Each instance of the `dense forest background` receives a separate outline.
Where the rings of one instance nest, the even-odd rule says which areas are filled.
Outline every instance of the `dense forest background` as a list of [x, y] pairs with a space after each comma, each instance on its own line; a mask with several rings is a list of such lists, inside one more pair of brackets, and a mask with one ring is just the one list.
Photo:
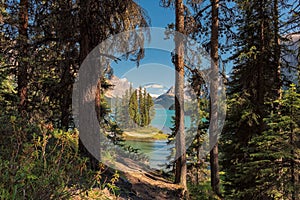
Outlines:
[[[215, 79], [210, 85], [206, 84], [198, 70], [189, 66], [184, 57], [184, 44], [177, 41], [174, 55], [170, 55], [177, 73], [175, 84], [176, 101], [173, 134], [169, 137], [170, 142], [175, 142], [175, 152], [178, 158], [175, 163], [169, 163], [175, 170], [168, 172], [161, 172], [160, 177], [176, 183], [169, 187], [177, 188], [171, 198], [208, 199], [247, 199], [252, 200], [285, 199], [296, 200], [300, 199], [300, 96], [299, 90], [300, 32], [300, 2], [296, 0], [217, 0], [203, 1], [163, 0], [158, 3], [167, 9], [173, 9], [177, 19], [166, 27], [166, 32], [175, 30], [198, 41], [212, 58], [211, 74]], [[0, 199], [71, 199], [78, 198], [103, 199], [107, 198], [148, 199], [132, 192], [129, 181], [125, 175], [106, 166], [94, 158], [83, 145], [79, 138], [80, 130], [75, 129], [72, 113], [72, 90], [81, 64], [89, 53], [100, 43], [111, 36], [126, 31], [151, 26], [151, 16], [134, 0], [86, 0], [82, 1], [66, 0], [5, 0], [0, 3], [0, 72]], [[106, 131], [115, 133], [111, 139], [122, 145], [121, 131], [113, 119], [107, 117], [111, 111], [104, 97], [104, 92], [114, 88], [107, 81], [113, 73], [111, 66], [107, 64], [104, 75], [98, 78], [97, 90], [95, 100], [95, 108], [100, 126]], [[196, 121], [197, 116], [192, 116], [192, 123], [196, 123], [197, 129], [188, 131], [197, 132], [191, 146], [185, 150], [185, 132], [181, 125], [184, 118], [183, 107], [183, 81], [186, 77], [197, 95], [194, 106], [198, 114], [209, 121]], [[225, 126], [217, 144], [211, 142], [212, 150], [205, 158], [201, 157], [201, 146], [208, 129], [210, 141], [217, 141], [218, 112], [215, 108], [218, 103], [217, 90], [219, 79], [226, 85], [227, 103], [227, 114]], [[152, 103], [147, 93], [142, 92], [134, 92], [131, 108], [137, 108], [138, 99], [148, 103], [141, 109], [145, 110], [142, 118], [135, 112], [131, 113], [142, 127], [148, 125]], [[137, 42], [129, 45], [135, 45], [137, 50], [123, 57], [137, 63], [144, 58], [143, 43]], [[161, 196], [157, 189], [157, 199], [169, 199]], [[135, 154], [136, 150], [126, 147], [129, 152]], [[115, 53], [120, 52], [119, 48], [114, 48]], [[87, 102], [82, 101], [82, 110]], [[113, 63], [119, 58], [111, 58]], [[232, 69], [229, 75], [228, 68]], [[92, 86], [86, 85], [86, 89]]]

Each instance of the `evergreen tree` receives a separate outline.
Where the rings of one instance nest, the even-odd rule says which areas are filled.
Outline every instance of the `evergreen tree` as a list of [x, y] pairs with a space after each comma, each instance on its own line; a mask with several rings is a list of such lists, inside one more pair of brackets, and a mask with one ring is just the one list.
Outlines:
[[274, 109], [267, 118], [264, 119], [267, 125], [267, 130], [260, 135], [256, 135], [252, 137], [249, 143], [250, 160], [244, 166], [244, 172], [241, 178], [250, 173], [256, 177], [255, 188], [249, 188], [245, 191], [241, 191], [241, 195], [245, 194], [252, 193], [254, 199], [290, 199], [295, 200], [300, 198], [299, 193], [299, 168], [300, 148], [299, 144], [300, 134], [300, 96], [296, 89], [295, 85], [292, 85], [284, 94], [282, 98], [271, 103], [275, 109], [280, 104], [280, 110]]
[[146, 89], [144, 89], [143, 97], [144, 107], [143, 113], [144, 115], [144, 126], [148, 126], [149, 124], [149, 109], [150, 109], [149, 105], [148, 98], [147, 99], [148, 95]]
[[135, 90], [131, 96], [129, 102], [129, 113], [131, 118], [135, 123], [135, 127], [140, 125], [141, 119], [141, 118], [139, 110], [138, 97], [138, 90]]
[[147, 116], [148, 120], [148, 124], [146, 125], [149, 125], [150, 124], [152, 119], [153, 119], [155, 115], [154, 102], [150, 94], [148, 92], [147, 97], [147, 110], [148, 118]]
[[188, 137], [187, 140], [188, 141], [192, 140], [191, 144], [187, 150], [187, 157], [189, 162], [188, 167], [188, 172], [190, 175], [190, 179], [193, 180], [192, 183], [199, 184], [205, 180], [204, 175], [204, 171], [207, 167], [205, 163], [205, 159], [202, 151], [203, 149], [204, 141], [208, 139], [207, 136], [209, 125], [209, 102], [207, 98], [203, 97], [198, 98], [192, 102], [190, 106], [192, 111], [190, 116], [191, 120], [191, 127], [186, 131], [188, 136], [196, 136], [193, 138]]
[[[139, 6], [134, 2], [129, 0], [125, 2], [118, 0], [102, 1], [90, 0], [88, 1], [80, 0], [80, 10], [79, 15], [80, 19], [80, 63], [82, 63], [92, 50], [101, 42], [111, 35], [139, 27], [147, 26], [147, 21], [143, 12]], [[79, 99], [80, 104], [79, 111], [81, 113], [92, 108], [92, 106], [84, 95], [88, 91], [94, 86], [90, 83], [86, 83], [86, 80], [90, 80], [92, 75], [94, 75], [93, 67], [89, 67], [84, 73], [80, 73], [79, 84], [81, 86], [79, 94], [80, 94]], [[83, 132], [87, 130], [90, 130], [95, 133], [99, 131], [97, 125], [89, 123], [93, 122], [92, 116], [86, 117], [79, 115], [79, 132]], [[80, 138], [79, 139], [79, 144], [80, 150], [83, 154], [88, 156], [92, 160], [91, 164], [94, 169], [97, 165], [97, 161], [90, 154], [84, 146]], [[141, 51], [138, 50], [134, 53], [136, 58], [137, 62], [142, 58]], [[99, 68], [98, 63], [91, 62], [90, 65], [94, 65], [94, 69]], [[96, 93], [100, 94], [101, 88], [101, 84], [100, 82]], [[125, 41], [129, 38], [123, 38]], [[128, 44], [126, 48], [132, 44]], [[115, 51], [119, 51], [116, 48]], [[96, 101], [97, 104], [100, 101]], [[88, 123], [88, 127], [86, 127]]]
[[[129, 100], [129, 114], [131, 118], [137, 126], [142, 126], [140, 127], [148, 126], [150, 123], [152, 118], [155, 113], [153, 109], [154, 102], [150, 94], [148, 93], [147, 93], [146, 89], [142, 90], [141, 86], [139, 89], [134, 90], [134, 91]], [[149, 115], [151, 114], [152, 116]]]
[[[181, 42], [181, 37], [177, 35], [175, 39], [175, 74], [176, 72], [175, 79], [175, 116], [176, 138], [176, 159], [177, 157], [176, 165], [175, 178], [175, 182], [183, 186], [183, 192], [187, 191], [186, 172], [187, 174], [186, 157], [185, 139], [184, 114], [184, 45], [182, 40]], [[176, 24], [175, 22], [176, 31], [181, 34], [184, 34], [184, 26], [185, 22], [184, 17], [184, 5], [182, 0], [175, 0], [175, 6]]]
[[120, 113], [122, 107], [121, 106], [121, 102], [119, 97], [118, 96], [115, 100], [114, 105], [114, 110], [111, 111], [113, 111], [113, 115], [114, 121], [119, 122], [120, 122], [120, 115], [121, 111]]
[[127, 128], [131, 127], [130, 126], [130, 122], [131, 122], [133, 118], [130, 118], [131, 116], [129, 112], [130, 112], [130, 100], [132, 97], [129, 93], [128, 89], [127, 91], [126, 89], [125, 94], [122, 99], [122, 115], [123, 119], [122, 123], [122, 127]]
[[142, 87], [140, 85], [138, 92], [138, 99], [139, 109], [140, 121], [139, 126], [144, 127], [145, 125], [145, 102], [144, 100]]
[[218, 156], [218, 98], [218, 86], [219, 58], [219, 4], [219, 0], [211, 0], [212, 7], [211, 40], [210, 38], [211, 46], [211, 57], [212, 61], [211, 68], [211, 73], [210, 94], [210, 127], [209, 132], [210, 136], [209, 141], [210, 139], [210, 149], [211, 147], [210, 156], [211, 178], [211, 185], [213, 190], [217, 195], [221, 196], [220, 191], [219, 165]]
[[255, 169], [244, 171], [249, 162], [253, 162], [251, 155], [250, 141], [253, 137], [262, 135], [267, 128], [265, 120], [273, 108], [267, 102], [273, 101], [279, 99], [280, 81], [278, 78], [278, 41], [276, 41], [278, 35], [277, 29], [273, 27], [278, 23], [273, 22], [276, 18], [273, 12], [277, 1], [236, 1], [239, 13], [236, 22], [239, 26], [238, 33], [239, 37], [235, 40], [236, 49], [236, 53], [233, 57], [235, 60], [233, 71], [229, 84], [228, 93], [229, 98], [228, 103], [227, 122], [222, 135], [223, 148], [222, 165], [225, 172], [225, 192], [228, 198], [237, 199], [254, 199], [258, 196], [258, 191], [254, 191], [260, 178], [255, 175]]
[[[207, 169], [207, 160], [204, 158], [203, 145], [205, 145], [204, 141], [208, 141], [209, 115], [209, 101], [207, 89], [200, 74], [193, 71], [189, 80], [194, 91], [196, 95], [195, 99], [191, 101], [186, 103], [185, 107], [185, 111], [190, 118], [190, 128], [186, 129], [186, 140], [190, 145], [186, 152], [188, 164], [187, 165], [187, 176], [189, 183], [193, 184], [198, 185], [199, 190], [201, 182], [208, 181], [206, 169]], [[171, 129], [171, 133], [168, 137], [168, 144], [174, 144], [175, 142], [176, 129], [175, 124], [175, 117], [172, 117], [172, 124], [174, 125]], [[175, 152], [175, 148], [171, 148], [171, 155], [166, 159], [171, 160], [174, 156]], [[167, 164], [167, 168], [174, 167], [174, 163], [172, 162]]]
[[29, 65], [28, 44], [29, 38], [28, 34], [29, 6], [29, 0], [20, 0], [19, 7], [19, 24], [18, 28], [19, 36], [18, 40], [20, 48], [19, 51], [23, 53], [19, 57], [19, 63], [17, 72], [18, 88], [18, 94], [20, 99], [19, 110], [20, 112], [24, 112], [26, 109], [26, 105], [28, 100], [28, 96], [27, 92], [28, 88], [28, 75]]

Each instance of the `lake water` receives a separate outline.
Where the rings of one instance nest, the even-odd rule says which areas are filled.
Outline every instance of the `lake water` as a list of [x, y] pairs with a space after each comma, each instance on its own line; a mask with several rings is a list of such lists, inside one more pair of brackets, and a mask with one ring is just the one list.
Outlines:
[[168, 161], [167, 158], [170, 154], [171, 153], [170, 148], [174, 146], [175, 145], [167, 145], [166, 140], [159, 140], [155, 141], [126, 141], [126, 145], [127, 144], [135, 148], [140, 149], [140, 153], [141, 152], [147, 156], [149, 157], [149, 164], [151, 168], [160, 169], [164, 169], [165, 167], [164, 165], [169, 162]]
[[[161, 130], [165, 133], [171, 133], [170, 127], [173, 127], [174, 125], [172, 122], [172, 117], [175, 116], [175, 110], [167, 110], [159, 108], [156, 108], [155, 111], [155, 115], [151, 122], [151, 126], [155, 127]], [[190, 127], [190, 122], [191, 124], [190, 118], [189, 116], [185, 116], [185, 125], [186, 127]]]
[[[162, 169], [166, 168], [162, 165], [168, 163], [167, 157], [171, 154], [171, 150], [170, 149], [175, 145], [169, 146], [171, 145], [167, 145], [166, 140], [158, 140], [154, 141], [126, 141], [126, 145], [127, 144], [135, 148], [140, 149], [140, 151], [149, 157], [149, 164], [151, 168]], [[172, 120], [172, 116], [175, 116], [175, 110], [155, 109], [155, 116], [153, 120], [151, 122], [151, 126], [155, 127], [161, 130], [165, 133], [171, 134], [170, 126], [171, 128], [173, 125]], [[189, 116], [185, 116], [185, 127], [190, 126], [190, 120]]]

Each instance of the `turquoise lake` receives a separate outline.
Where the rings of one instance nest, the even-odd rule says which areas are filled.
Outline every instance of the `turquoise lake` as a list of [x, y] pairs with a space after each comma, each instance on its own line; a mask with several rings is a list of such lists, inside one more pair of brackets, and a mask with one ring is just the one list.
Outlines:
[[[151, 122], [151, 126], [155, 127], [161, 130], [165, 133], [171, 133], [170, 127], [173, 127], [174, 125], [172, 122], [172, 117], [175, 116], [175, 110], [156, 109], [155, 109], [155, 115]], [[186, 127], [190, 127], [190, 122], [191, 124], [190, 118], [189, 116], [185, 116], [185, 125]]]
[[[175, 145], [167, 145], [166, 140], [158, 140], [154, 141], [126, 141], [126, 144], [138, 149], [149, 157], [149, 164], [151, 168], [162, 169], [166, 167], [162, 166], [168, 162], [167, 158], [171, 153], [170, 149]], [[155, 110], [155, 115], [152, 121], [151, 122], [151, 126], [155, 127], [161, 130], [165, 133], [171, 134], [170, 126], [171, 128], [173, 125], [172, 121], [172, 117], [176, 115], [174, 110], [156, 109]], [[189, 116], [185, 116], [185, 126], [188, 127], [190, 126], [190, 120]]]

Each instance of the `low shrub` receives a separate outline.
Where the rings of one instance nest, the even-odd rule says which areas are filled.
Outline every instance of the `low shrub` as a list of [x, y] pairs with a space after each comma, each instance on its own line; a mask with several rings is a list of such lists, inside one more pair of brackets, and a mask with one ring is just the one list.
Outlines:
[[3, 115], [0, 118], [0, 199], [68, 199], [73, 195], [89, 190], [94, 187], [100, 187], [104, 184], [101, 180], [102, 171], [92, 171], [87, 168], [87, 158], [80, 156], [78, 149], [78, 132], [75, 130], [66, 132], [58, 129], [54, 129], [51, 123], [39, 122], [29, 120], [18, 116], [10, 115], [11, 116]]

